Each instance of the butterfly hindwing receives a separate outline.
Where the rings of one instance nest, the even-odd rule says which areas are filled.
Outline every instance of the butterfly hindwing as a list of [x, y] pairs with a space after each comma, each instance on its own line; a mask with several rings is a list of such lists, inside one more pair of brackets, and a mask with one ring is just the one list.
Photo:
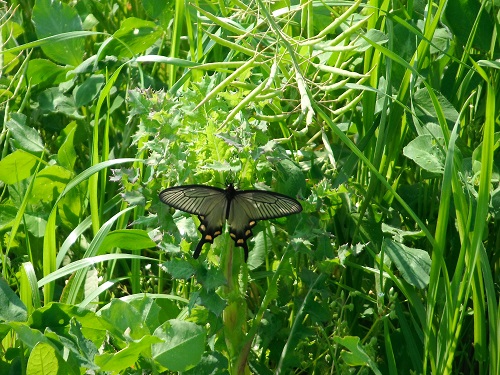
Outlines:
[[287, 216], [302, 211], [302, 206], [296, 200], [284, 195], [278, 193], [255, 190], [234, 191], [234, 196], [231, 202], [228, 218], [231, 236], [237, 246], [243, 247], [245, 254], [245, 261], [248, 257], [248, 247], [245, 241], [254, 234], [250, 231], [256, 224], [258, 220], [277, 218]]

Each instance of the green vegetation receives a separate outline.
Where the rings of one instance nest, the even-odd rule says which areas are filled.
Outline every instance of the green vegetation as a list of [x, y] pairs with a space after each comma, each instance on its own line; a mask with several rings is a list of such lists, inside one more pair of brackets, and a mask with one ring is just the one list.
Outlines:
[[[500, 204], [498, 134], [498, 13], [495, 3], [477, 0], [446, 1], [244, 1], [83, 1], [62, 3], [58, 0], [13, 1], [1, 5], [0, 97], [2, 120], [0, 139], [0, 292], [1, 374], [354, 374], [500, 374], [499, 290], [500, 280]], [[303, 213], [260, 223], [253, 229], [248, 264], [225, 232], [194, 261], [191, 254], [199, 240], [198, 219], [160, 203], [159, 190], [181, 184], [204, 184], [221, 187], [230, 179], [241, 189], [268, 189], [299, 198]]]

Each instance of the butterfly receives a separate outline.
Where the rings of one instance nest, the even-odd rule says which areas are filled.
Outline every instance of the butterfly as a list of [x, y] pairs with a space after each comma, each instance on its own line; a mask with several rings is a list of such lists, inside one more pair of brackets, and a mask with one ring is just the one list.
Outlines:
[[256, 224], [257, 220], [269, 219], [282, 217], [301, 212], [303, 208], [298, 201], [285, 195], [273, 192], [257, 190], [237, 190], [231, 182], [225, 189], [201, 185], [189, 185], [172, 187], [161, 191], [158, 196], [162, 202], [179, 210], [198, 215], [200, 222], [198, 229], [203, 235], [193, 254], [194, 259], [198, 258], [205, 243], [213, 243], [214, 239], [221, 234], [224, 223], [227, 219], [230, 229], [230, 235], [236, 246], [244, 248], [245, 262], [248, 258], [248, 248], [246, 240], [253, 235], [251, 230]]

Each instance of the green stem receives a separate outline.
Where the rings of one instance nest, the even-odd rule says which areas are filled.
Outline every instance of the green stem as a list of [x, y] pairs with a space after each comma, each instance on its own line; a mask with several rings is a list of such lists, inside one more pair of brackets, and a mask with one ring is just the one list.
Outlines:
[[226, 250], [221, 256], [222, 265], [227, 282], [227, 286], [223, 288], [223, 292], [224, 296], [227, 301], [227, 305], [223, 313], [224, 332], [230, 366], [230, 374], [250, 374], [246, 360], [242, 362], [239, 360], [241, 352], [245, 350], [248, 352], [249, 348], [245, 348], [247, 332], [247, 308], [245, 296], [245, 292], [247, 287], [247, 272], [246, 265], [243, 260], [243, 254], [241, 250], [234, 251], [234, 246], [228, 237], [228, 243], [231, 242], [226, 248]]

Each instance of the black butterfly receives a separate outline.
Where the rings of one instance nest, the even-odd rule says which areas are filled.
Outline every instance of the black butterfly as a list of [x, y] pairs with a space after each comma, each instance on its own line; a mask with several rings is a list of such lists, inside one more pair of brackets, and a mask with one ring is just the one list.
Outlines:
[[246, 241], [252, 234], [251, 228], [255, 226], [257, 220], [277, 218], [301, 212], [302, 208], [299, 202], [292, 198], [278, 193], [256, 190], [236, 190], [231, 182], [225, 190], [211, 186], [193, 185], [180, 186], [168, 188], [160, 192], [159, 197], [162, 202], [175, 208], [189, 213], [198, 215], [201, 223], [198, 229], [201, 233], [202, 237], [193, 254], [194, 259], [198, 258], [205, 243], [213, 243], [214, 238], [221, 234], [225, 219], [230, 225], [230, 235], [236, 245], [244, 248], [245, 262], [248, 257], [248, 248]]

